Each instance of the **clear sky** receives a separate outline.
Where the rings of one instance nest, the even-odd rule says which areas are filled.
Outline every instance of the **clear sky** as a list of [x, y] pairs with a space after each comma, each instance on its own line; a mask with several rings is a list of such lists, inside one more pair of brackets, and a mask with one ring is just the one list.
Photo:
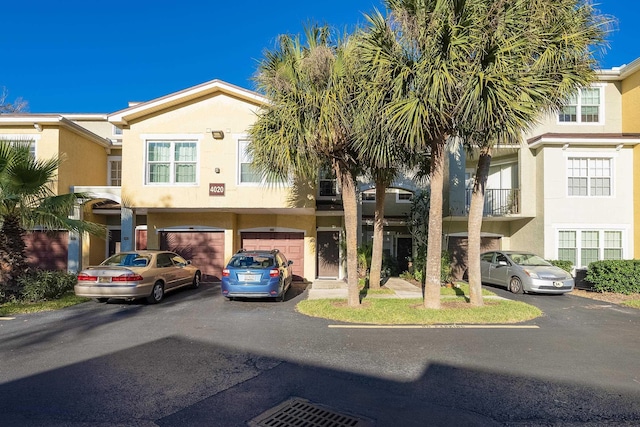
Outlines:
[[[5, 0], [0, 8], [0, 87], [8, 89], [10, 102], [19, 96], [29, 102], [29, 112], [106, 113], [126, 108], [129, 101], [146, 101], [214, 79], [219, 79], [249, 89], [254, 88], [251, 78], [265, 49], [273, 48], [277, 35], [285, 33], [300, 33], [307, 22], [327, 23], [342, 30], [350, 30], [364, 21], [363, 13], [383, 8], [382, 0], [262, 0], [258, 1], [208, 0], [112, 0], [108, 2], [89, 0]], [[640, 56], [640, 0], [596, 0], [601, 11], [617, 18], [616, 28], [608, 37], [610, 48], [600, 59], [601, 68], [609, 68], [629, 63]]]

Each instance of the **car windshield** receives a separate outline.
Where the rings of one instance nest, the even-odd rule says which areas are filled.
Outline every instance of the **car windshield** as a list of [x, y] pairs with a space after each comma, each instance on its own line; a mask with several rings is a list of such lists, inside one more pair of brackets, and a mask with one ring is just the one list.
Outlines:
[[270, 255], [259, 254], [253, 253], [245, 253], [241, 254], [234, 255], [229, 263], [229, 267], [240, 268], [259, 269], [273, 267], [275, 264], [274, 257]]
[[150, 256], [133, 253], [123, 253], [119, 254], [115, 254], [104, 261], [99, 265], [108, 266], [114, 266], [137, 267], [145, 267], [149, 264], [150, 260]]
[[527, 266], [550, 266], [551, 264], [545, 260], [540, 256], [528, 253], [513, 253], [509, 254], [510, 258], [518, 265]]

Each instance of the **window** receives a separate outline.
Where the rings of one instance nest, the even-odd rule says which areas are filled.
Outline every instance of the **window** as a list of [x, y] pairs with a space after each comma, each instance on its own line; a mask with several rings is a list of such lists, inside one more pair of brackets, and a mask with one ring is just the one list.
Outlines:
[[30, 154], [34, 159], [36, 156], [36, 142], [41, 137], [38, 135], [0, 135], [0, 142], [10, 143], [12, 146], [19, 145], [28, 145]]
[[558, 119], [560, 123], [601, 123], [601, 109], [602, 87], [582, 88], [578, 93], [573, 95], [567, 99], [559, 114]]
[[376, 198], [376, 195], [375, 190], [369, 190], [371, 191], [366, 191], [362, 193], [362, 201], [365, 202], [375, 202]]
[[413, 199], [413, 193], [399, 191], [401, 192], [396, 193], [396, 203], [411, 203]]
[[122, 158], [119, 156], [108, 156], [108, 185], [113, 186], [121, 186], [122, 176]]
[[198, 144], [194, 141], [147, 141], [146, 184], [196, 184], [197, 157], [197, 152]]
[[568, 181], [568, 196], [591, 196], [595, 197], [612, 195], [612, 159], [604, 158], [569, 158], [567, 171]]
[[252, 165], [252, 159], [250, 155], [247, 151], [248, 146], [251, 141], [245, 140], [239, 140], [239, 183], [262, 183], [262, 178], [260, 174]]
[[558, 259], [572, 262], [576, 267], [586, 267], [592, 262], [602, 260], [616, 260], [623, 259], [623, 231], [619, 230], [560, 230], [558, 237]]
[[338, 193], [337, 188], [337, 180], [335, 174], [331, 169], [327, 168], [322, 168], [319, 172], [319, 176], [318, 195], [321, 197], [336, 197]]
[[123, 130], [120, 128], [114, 125], [112, 125], [112, 134], [115, 136], [119, 136], [123, 135]]

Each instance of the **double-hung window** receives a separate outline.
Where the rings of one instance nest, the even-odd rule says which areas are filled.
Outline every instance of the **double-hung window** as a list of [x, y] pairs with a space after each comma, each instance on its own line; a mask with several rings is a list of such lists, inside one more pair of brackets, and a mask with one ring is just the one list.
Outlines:
[[611, 158], [567, 158], [568, 196], [582, 196], [599, 197], [612, 195], [612, 170], [613, 162]]
[[619, 260], [623, 258], [623, 230], [560, 230], [558, 236], [558, 259], [572, 262], [576, 267], [586, 267], [592, 262], [602, 260]]
[[569, 97], [565, 102], [559, 113], [558, 120], [561, 123], [600, 123], [602, 119], [602, 102], [603, 96], [602, 87], [582, 88], [579, 92]]
[[198, 143], [195, 141], [147, 141], [147, 145], [146, 184], [197, 184], [198, 151]]
[[239, 140], [238, 145], [239, 173], [239, 183], [244, 184], [257, 184], [262, 182], [262, 178], [261, 176], [252, 164], [252, 158], [248, 151], [248, 147], [251, 142], [248, 140]]

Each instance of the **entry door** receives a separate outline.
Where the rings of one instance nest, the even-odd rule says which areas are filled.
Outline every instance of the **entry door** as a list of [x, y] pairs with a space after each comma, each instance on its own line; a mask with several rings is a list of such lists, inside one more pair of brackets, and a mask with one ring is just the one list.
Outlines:
[[116, 253], [120, 252], [121, 236], [121, 229], [109, 229], [109, 236], [108, 251], [107, 258], [113, 255]]
[[339, 231], [317, 231], [317, 246], [318, 250], [317, 255], [317, 276], [323, 278], [339, 278]]
[[398, 237], [397, 242], [397, 253], [398, 269], [398, 273], [408, 271], [408, 262], [407, 258], [412, 256], [412, 237]]

